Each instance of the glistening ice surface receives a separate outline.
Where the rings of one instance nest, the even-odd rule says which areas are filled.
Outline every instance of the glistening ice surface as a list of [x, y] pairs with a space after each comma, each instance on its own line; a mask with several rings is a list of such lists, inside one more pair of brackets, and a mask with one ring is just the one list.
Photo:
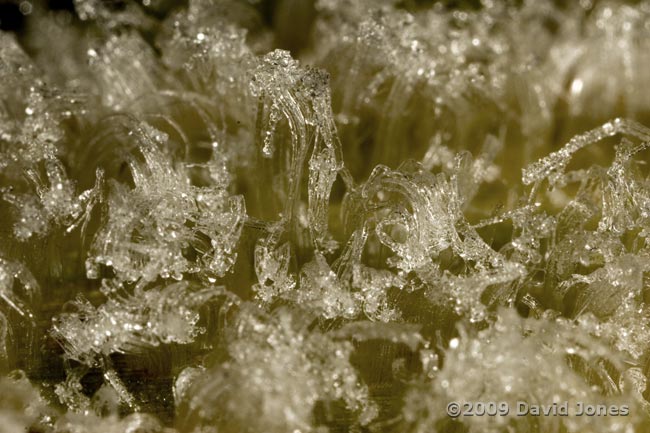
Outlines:
[[[0, 432], [65, 433], [465, 433], [630, 433], [650, 430], [650, 165], [650, 1], [213, 0], [77, 1], [58, 10], [49, 2], [16, 2], [22, 28], [0, 34]], [[498, 414], [449, 416], [450, 403], [497, 403]], [[567, 415], [519, 415], [517, 407], [566, 403], [572, 408]], [[578, 404], [607, 410], [580, 416], [573, 410]]]

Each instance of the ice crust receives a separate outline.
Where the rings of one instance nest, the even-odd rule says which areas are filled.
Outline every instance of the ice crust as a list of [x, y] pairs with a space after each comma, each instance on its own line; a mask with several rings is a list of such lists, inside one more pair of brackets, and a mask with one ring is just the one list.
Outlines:
[[[650, 187], [646, 162], [650, 140], [649, 56], [650, 2], [601, 1], [443, 2], [351, 0], [281, 1], [192, 0], [178, 8], [162, 0], [116, 3], [97, 0], [74, 0], [75, 15], [34, 4], [22, 34], [0, 33], [0, 328], [0, 431], [147, 433], [506, 432], [642, 432], [650, 429], [648, 392], [650, 232]], [[452, 401], [546, 404], [561, 401], [630, 406], [627, 417], [448, 417], [445, 406]]]

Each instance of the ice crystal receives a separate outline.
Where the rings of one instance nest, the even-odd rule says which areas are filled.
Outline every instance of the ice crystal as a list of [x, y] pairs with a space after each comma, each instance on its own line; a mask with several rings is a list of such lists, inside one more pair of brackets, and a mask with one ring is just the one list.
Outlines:
[[9, 261], [0, 258], [0, 296], [9, 308], [13, 309], [27, 320], [33, 320], [34, 316], [30, 304], [34, 302], [38, 302], [41, 294], [39, 284], [28, 269], [21, 263]]
[[110, 355], [118, 353], [137, 353], [164, 344], [191, 344], [205, 329], [198, 326], [199, 310], [225, 293], [218, 288], [192, 289], [186, 281], [158, 288], [151, 288], [143, 292], [138, 290], [134, 295], [121, 295], [111, 292], [107, 301], [98, 307], [93, 306], [89, 301], [80, 296], [69, 306], [68, 311], [53, 319], [52, 335], [63, 347], [66, 359], [77, 361], [82, 367], [68, 369], [66, 383], [57, 387], [59, 398], [73, 410], [84, 411], [90, 407], [90, 401], [81, 393], [81, 380], [91, 367], [103, 369], [105, 382], [114, 389], [120, 401], [137, 410], [139, 405], [123, 383], [112, 363]]
[[38, 68], [22, 49], [11, 35], [3, 33], [0, 37], [0, 44], [2, 55], [0, 66], [0, 73], [3, 107], [0, 111], [0, 121], [3, 127], [0, 136], [0, 166], [8, 175], [16, 168], [22, 169], [43, 160], [56, 158], [64, 133], [61, 122], [78, 110], [79, 98], [67, 89], [55, 90], [48, 87]]
[[[461, 333], [461, 340], [453, 340], [448, 349], [445, 364], [427, 389], [413, 390], [406, 398], [404, 418], [407, 423], [416, 423], [412, 431], [423, 432], [433, 428], [436, 423], [445, 419], [445, 409], [436, 406], [449, 402], [496, 401], [508, 402], [511, 410], [507, 416], [487, 417], [466, 417], [461, 420], [472, 431], [500, 431], [509, 428], [525, 429], [534, 428], [544, 431], [582, 431], [586, 428], [595, 431], [626, 431], [635, 422], [634, 415], [620, 420], [615, 417], [605, 417], [597, 422], [593, 417], [576, 415], [575, 407], [570, 408], [568, 417], [540, 417], [538, 426], [534, 427], [530, 418], [517, 416], [515, 408], [518, 401], [531, 405], [546, 402], [582, 401], [586, 404], [598, 404], [625, 401], [631, 404], [630, 415], [635, 411], [634, 407], [643, 403], [637, 396], [623, 400], [629, 389], [624, 388], [624, 376], [620, 375], [620, 385], [615, 378], [628, 369], [617, 354], [574, 324], [563, 319], [548, 320], [530, 319], [522, 320], [512, 311], [505, 311], [491, 329], [482, 331], [474, 337]], [[605, 366], [605, 362], [619, 372], [613, 377]], [[513, 354], [522, 354], [523, 360]], [[472, 382], [463, 377], [472, 377]]]
[[548, 177], [551, 183], [557, 182], [564, 175], [564, 171], [573, 154], [584, 147], [599, 141], [604, 138], [613, 136], [617, 134], [628, 134], [646, 142], [650, 137], [650, 129], [633, 121], [618, 118], [592, 130], [574, 137], [560, 150], [552, 153], [546, 157], [523, 170], [523, 180], [524, 184], [530, 184]]
[[70, 306], [70, 311], [56, 318], [52, 329], [55, 338], [61, 342], [69, 359], [73, 359], [89, 366], [95, 365], [97, 360], [112, 353], [124, 353], [156, 346], [162, 343], [174, 343], [183, 344], [191, 342], [202, 330], [197, 325], [199, 318], [197, 309], [220, 294], [219, 290], [209, 288], [192, 292], [184, 281], [161, 288], [149, 289], [135, 296], [121, 297], [112, 297], [99, 307], [94, 307], [87, 299], [79, 298]]
[[93, 207], [100, 199], [103, 175], [101, 170], [97, 170], [97, 180], [93, 189], [84, 192], [76, 196], [73, 182], [68, 178], [60, 161], [56, 160], [46, 160], [44, 164], [47, 181], [44, 181], [35, 169], [29, 169], [27, 173], [35, 189], [35, 195], [17, 196], [8, 191], [3, 198], [18, 207], [19, 217], [14, 229], [15, 236], [23, 241], [34, 235], [45, 235], [53, 224], [64, 227], [68, 233], [78, 225], [83, 222], [87, 223]]
[[[638, 66], [647, 62], [646, 46], [647, 42], [645, 36], [649, 30], [645, 24], [650, 12], [645, 4], [640, 8], [634, 8], [629, 5], [612, 2], [594, 3], [589, 17], [585, 24], [585, 29], [589, 37], [570, 43], [559, 44], [556, 48], [559, 62], [559, 55], [571, 60], [567, 65], [572, 71], [570, 88], [568, 94], [570, 111], [574, 115], [579, 115], [589, 110], [595, 110], [594, 114], [608, 116], [615, 100], [622, 98], [626, 114], [631, 115], [644, 109], [646, 102], [640, 100], [638, 94], [635, 90], [645, 85], [647, 79]], [[603, 78], [610, 71], [617, 71], [613, 80], [607, 80]], [[590, 107], [592, 101], [602, 101], [600, 107]]]
[[363, 246], [368, 235], [361, 231], [354, 234], [339, 260], [332, 267], [321, 253], [316, 253], [313, 260], [305, 264], [301, 269], [297, 280], [289, 271], [289, 263], [291, 256], [290, 247], [286, 244], [271, 252], [262, 243], [256, 247], [256, 269], [259, 283], [252, 286], [261, 301], [268, 304], [279, 299], [299, 305], [317, 315], [330, 319], [340, 317], [350, 319], [356, 318], [362, 313], [370, 319], [386, 322], [399, 319], [400, 315], [389, 300], [387, 292], [393, 288], [401, 288], [406, 284], [400, 277], [388, 271], [375, 269], [361, 264], [357, 249]]
[[[203, 373], [198, 373], [190, 389], [192, 393], [187, 398], [187, 407], [181, 419], [186, 428], [214, 425], [223, 430], [280, 432], [291, 431], [314, 431], [312, 418], [314, 407], [319, 401], [343, 401], [347, 409], [353, 411], [358, 422], [365, 425], [376, 416], [376, 408], [369, 400], [367, 388], [361, 384], [349, 359], [354, 349], [349, 342], [339, 341], [322, 332], [305, 332], [304, 325], [287, 311], [281, 311], [268, 318], [253, 310], [244, 309], [233, 325], [230, 337], [229, 360]], [[237, 402], [246, 402], [241, 407]], [[215, 405], [220, 410], [214, 411]], [[242, 339], [243, 334], [249, 337]]]
[[[332, 115], [327, 73], [314, 69], [304, 69], [285, 51], [277, 50], [265, 56], [255, 70], [252, 83], [252, 93], [260, 98], [260, 111], [258, 115], [261, 153], [266, 158], [271, 158], [277, 152], [282, 173], [273, 173], [273, 180], [281, 189], [276, 190], [284, 205], [280, 210], [286, 223], [297, 224], [299, 206], [304, 180], [304, 166], [309, 156], [308, 187], [308, 209], [306, 223], [310, 234], [317, 247], [329, 250], [333, 246], [327, 231], [328, 219], [327, 209], [330, 192], [338, 171], [342, 169], [341, 151]], [[291, 134], [290, 140], [279, 149], [275, 139], [277, 125], [285, 120]], [[343, 178], [349, 181], [348, 175]]]
[[29, 381], [26, 376], [24, 371], [16, 370], [0, 380], [0, 389], [2, 389], [0, 408], [0, 412], [3, 422], [2, 430], [7, 432], [16, 431], [25, 431], [37, 422], [42, 417], [48, 418], [48, 412], [46, 403], [37, 390]]
[[235, 247], [245, 218], [244, 204], [241, 197], [229, 195], [226, 183], [205, 187], [192, 186], [186, 167], [174, 165], [158, 146], [165, 144], [167, 135], [145, 124], [138, 126], [137, 133], [141, 142], [139, 150], [145, 162], [132, 157], [129, 166], [135, 187], [131, 189], [122, 184], [112, 183], [108, 198], [108, 219], [96, 235], [88, 264], [91, 277], [95, 277], [96, 264], [102, 264], [112, 268], [118, 277], [127, 281], [150, 282], [158, 277], [182, 279], [184, 273], [203, 273], [210, 277], [224, 275], [232, 266], [237, 255]]
[[[138, 98], [149, 92], [155, 92], [157, 85], [155, 78], [159, 69], [159, 64], [150, 47], [136, 34], [120, 36], [113, 36], [101, 47], [89, 49], [87, 54], [90, 67], [95, 73], [104, 103], [118, 110], [122, 108], [127, 104], [132, 103]], [[133, 61], [135, 55], [137, 60]]]

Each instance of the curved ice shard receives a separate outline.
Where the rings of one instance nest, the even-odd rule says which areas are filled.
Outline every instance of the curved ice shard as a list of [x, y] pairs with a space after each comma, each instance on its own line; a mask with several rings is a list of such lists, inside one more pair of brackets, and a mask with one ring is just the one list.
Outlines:
[[[277, 179], [282, 187], [275, 191], [283, 204], [282, 219], [297, 229], [304, 178], [304, 166], [309, 156], [307, 229], [318, 249], [331, 250], [334, 246], [327, 232], [327, 210], [331, 188], [338, 174], [349, 184], [351, 180], [343, 168], [340, 143], [337, 136], [331, 108], [328, 74], [321, 70], [300, 67], [287, 51], [275, 50], [262, 58], [254, 72], [251, 87], [252, 93], [259, 98], [258, 121], [258, 136], [259, 146], [264, 157], [275, 159], [282, 170], [281, 179]], [[289, 140], [276, 140], [276, 128], [280, 122], [286, 122], [290, 135]], [[271, 176], [275, 177], [280, 173], [272, 172]]]
[[587, 146], [595, 143], [605, 138], [620, 134], [629, 135], [637, 138], [645, 142], [650, 141], [650, 129], [632, 120], [617, 118], [604, 124], [599, 127], [575, 136], [559, 150], [552, 153], [536, 162], [529, 165], [522, 171], [522, 182], [527, 185], [548, 178], [551, 184], [556, 183], [562, 176], [573, 154], [579, 150]]

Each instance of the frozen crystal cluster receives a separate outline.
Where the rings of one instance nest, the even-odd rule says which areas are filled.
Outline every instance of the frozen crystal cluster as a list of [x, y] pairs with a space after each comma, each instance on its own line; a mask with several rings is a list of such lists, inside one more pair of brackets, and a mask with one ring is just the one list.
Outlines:
[[[0, 33], [0, 298], [0, 432], [212, 433], [443, 432], [632, 433], [650, 431], [650, 165], [650, 2], [644, 1], [223, 0], [137, 1], [76, 0], [62, 9], [44, 1], [20, 1], [23, 27]], [[629, 408], [622, 416], [517, 416], [516, 404], [547, 405], [564, 402]], [[446, 409], [449, 402], [491, 402], [510, 405], [509, 414], [450, 418]]]

